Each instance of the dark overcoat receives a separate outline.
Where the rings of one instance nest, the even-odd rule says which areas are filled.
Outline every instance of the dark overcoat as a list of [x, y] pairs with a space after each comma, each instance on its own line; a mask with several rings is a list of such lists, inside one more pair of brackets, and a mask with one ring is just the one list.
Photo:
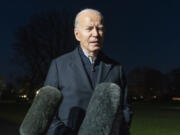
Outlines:
[[[57, 58], [53, 60], [50, 66], [44, 85], [49, 85], [58, 88], [61, 92], [63, 96], [62, 103], [60, 104], [59, 109], [57, 115], [53, 120], [51, 124], [48, 132], [53, 135], [53, 133], [56, 128], [57, 127], [63, 123], [67, 124], [68, 117], [70, 109], [73, 107], [79, 107], [85, 110], [86, 110], [94, 89], [88, 77], [84, 67], [81, 60], [78, 49], [77, 47], [75, 50], [71, 52]], [[124, 112], [127, 117], [127, 123], [129, 120], [128, 116], [129, 116], [127, 109], [128, 111], [127, 98], [127, 91], [126, 82], [123, 70], [121, 65], [114, 61], [101, 54], [100, 57], [100, 64], [99, 71], [97, 77], [96, 85], [102, 82], [110, 82], [118, 84], [122, 90], [122, 105], [126, 108]]]

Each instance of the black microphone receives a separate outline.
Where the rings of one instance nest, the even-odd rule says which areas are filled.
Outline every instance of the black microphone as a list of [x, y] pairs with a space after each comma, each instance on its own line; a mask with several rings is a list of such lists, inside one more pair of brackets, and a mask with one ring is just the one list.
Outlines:
[[20, 127], [20, 135], [42, 135], [46, 132], [55, 113], [57, 108], [58, 107], [61, 100], [61, 94], [59, 90], [53, 87], [49, 86], [46, 86], [41, 88], [38, 94], [34, 99], [32, 104], [25, 117]]
[[81, 109], [83, 108], [77, 107], [76, 106], [71, 108], [69, 113], [67, 127], [66, 125], [62, 125], [56, 129], [56, 131], [54, 135], [77, 135], [82, 122], [85, 116], [85, 110]]
[[69, 127], [77, 134], [82, 123], [84, 119], [85, 115], [85, 110], [81, 109], [83, 108], [77, 107], [72, 107], [69, 113], [68, 121], [67, 126]]

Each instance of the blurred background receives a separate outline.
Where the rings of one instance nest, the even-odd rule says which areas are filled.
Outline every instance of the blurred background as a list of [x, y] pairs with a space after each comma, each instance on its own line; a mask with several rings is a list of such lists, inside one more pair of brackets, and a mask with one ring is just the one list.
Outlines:
[[105, 40], [103, 50], [105, 54], [119, 62], [124, 66], [128, 82], [129, 92], [129, 99], [135, 112], [131, 128], [132, 135], [180, 135], [180, 130], [178, 127], [180, 123], [180, 64], [179, 60], [180, 56], [180, 37], [180, 8], [179, 10], [180, 1], [176, 0], [153, 0], [149, 1], [137, 0], [125, 0], [127, 1], [117, 0], [106, 1], [100, 0], [60, 0], [62, 1], [54, 0], [29, 0], [25, 1], [19, 0], [16, 1], [10, 0], [0, 2], [0, 17], [1, 21], [0, 30], [0, 111], [0, 134], [18, 134], [18, 128], [32, 102], [34, 97], [37, 93], [37, 90], [42, 87], [51, 61], [52, 59], [62, 55], [74, 49], [78, 44], [75, 40], [73, 33], [74, 16], [81, 10], [85, 8], [94, 8], [100, 11], [104, 15], [105, 21]]

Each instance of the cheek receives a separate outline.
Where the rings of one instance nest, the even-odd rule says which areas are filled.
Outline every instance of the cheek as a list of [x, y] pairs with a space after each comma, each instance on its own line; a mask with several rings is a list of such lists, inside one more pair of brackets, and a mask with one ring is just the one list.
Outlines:
[[88, 42], [90, 37], [89, 35], [85, 33], [84, 35], [83, 33], [83, 40], [84, 42]]

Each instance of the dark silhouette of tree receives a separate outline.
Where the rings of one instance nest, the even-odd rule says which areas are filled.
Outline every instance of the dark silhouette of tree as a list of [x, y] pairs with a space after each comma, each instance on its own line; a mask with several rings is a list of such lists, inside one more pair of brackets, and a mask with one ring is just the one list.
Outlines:
[[20, 27], [15, 34], [15, 38], [16, 40], [14, 44], [13, 45], [13, 49], [14, 49], [16, 53], [14, 59], [15, 62], [21, 67], [22, 67], [22, 71], [24, 71], [25, 80], [29, 80], [30, 85], [32, 90], [38, 87], [41, 87], [45, 79], [47, 71], [48, 71], [49, 65], [52, 59], [57, 57], [74, 49], [75, 45], [74, 46], [75, 39], [73, 33], [73, 15], [65, 11], [60, 12], [54, 11], [50, 11], [52, 12], [46, 12], [33, 15], [30, 19], [27, 25]]
[[180, 95], [180, 68], [177, 68], [173, 70], [168, 73], [167, 72], [167, 76], [169, 81], [168, 85], [170, 90], [169, 93], [171, 95], [176, 95], [176, 94]]
[[14, 100], [16, 95], [16, 90], [14, 86], [11, 82], [7, 82], [5, 86], [4, 90], [1, 97], [2, 100]]
[[6, 86], [4, 80], [2, 76], [0, 76], [0, 100], [1, 98], [1, 97], [4, 91]]
[[145, 84], [146, 88], [149, 92], [146, 93], [150, 95], [147, 96], [156, 96], [161, 97], [165, 95], [166, 95], [167, 91], [168, 93], [167, 84], [167, 79], [165, 75], [160, 72], [161, 71], [154, 69], [150, 68], [146, 70], [145, 75]]
[[167, 93], [167, 88], [166, 83], [167, 85], [167, 80], [164, 74], [163, 74], [158, 70], [151, 68], [135, 68], [128, 74], [129, 90], [131, 95], [136, 96], [142, 96], [148, 100], [148, 99], [152, 99], [153, 96], [156, 96], [161, 97]]
[[128, 77], [128, 81], [129, 95], [134, 96], [138, 96], [143, 95], [145, 87], [144, 84], [144, 79], [145, 81], [144, 77], [144, 73], [143, 73], [142, 69], [138, 68], [134, 68], [133, 70], [129, 72]]

